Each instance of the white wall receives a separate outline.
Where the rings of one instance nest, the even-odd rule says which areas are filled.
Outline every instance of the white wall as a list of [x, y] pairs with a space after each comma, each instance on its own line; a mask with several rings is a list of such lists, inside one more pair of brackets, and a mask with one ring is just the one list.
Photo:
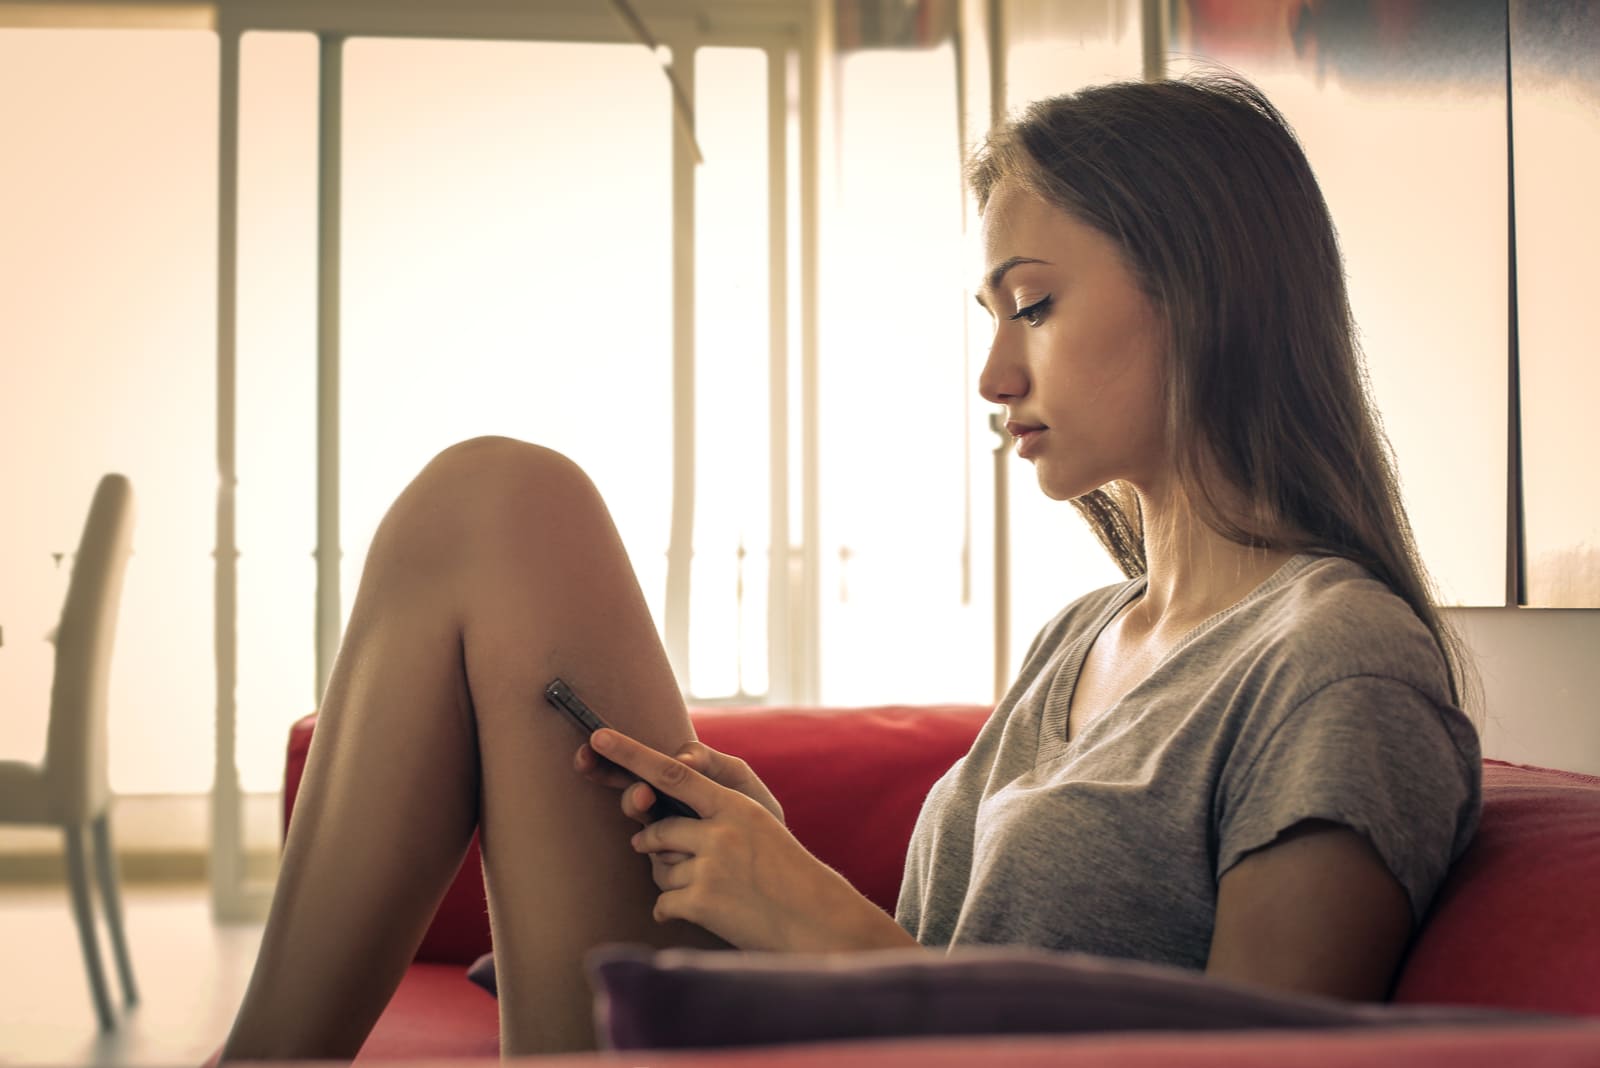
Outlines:
[[1600, 611], [1502, 608], [1452, 609], [1447, 615], [1476, 656], [1484, 691], [1483, 748], [1486, 757], [1585, 772], [1600, 775]]

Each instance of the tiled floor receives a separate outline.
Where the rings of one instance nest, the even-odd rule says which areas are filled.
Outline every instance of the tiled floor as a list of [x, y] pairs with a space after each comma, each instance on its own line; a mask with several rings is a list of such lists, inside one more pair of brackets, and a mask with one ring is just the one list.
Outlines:
[[[64, 887], [0, 887], [0, 1064], [41, 1065], [199, 1065], [222, 1042], [247, 982], [261, 934], [261, 924], [218, 926], [212, 923], [208, 893], [204, 885], [145, 886], [124, 884], [123, 893], [130, 951], [142, 1003], [125, 1013], [118, 1031], [103, 1036], [98, 1030], [78, 941]], [[102, 931], [102, 953], [115, 1002], [121, 1002], [109, 946]]]

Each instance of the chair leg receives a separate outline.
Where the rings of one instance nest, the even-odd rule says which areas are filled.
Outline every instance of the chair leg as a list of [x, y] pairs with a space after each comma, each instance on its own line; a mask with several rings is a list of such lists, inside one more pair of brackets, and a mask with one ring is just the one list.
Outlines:
[[110, 1031], [116, 1029], [116, 1020], [111, 1007], [99, 950], [95, 921], [92, 909], [82, 826], [65, 826], [66, 857], [73, 907], [92, 995], [102, 1031]]
[[115, 855], [112, 848], [108, 812], [103, 812], [92, 822], [97, 872], [111, 940], [126, 1006], [138, 1005], [138, 994], [128, 949]]

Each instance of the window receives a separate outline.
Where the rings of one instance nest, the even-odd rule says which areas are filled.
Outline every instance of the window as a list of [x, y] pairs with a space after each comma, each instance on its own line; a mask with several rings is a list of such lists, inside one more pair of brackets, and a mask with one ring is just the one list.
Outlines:
[[281, 788], [284, 742], [291, 722], [315, 709], [318, 697], [314, 644], [308, 639], [316, 601], [317, 364], [316, 118], [318, 46], [314, 35], [302, 33], [250, 33], [241, 42], [237, 375], [238, 684], [236, 762], [244, 791], [272, 793]]
[[[1046, 498], [1038, 488], [1033, 466], [1009, 449], [1003, 461], [1007, 469], [1009, 546], [1009, 678], [1015, 678], [1029, 643], [1045, 624], [1078, 596], [1124, 578], [1085, 522], [1071, 505]], [[1139, 7], [1124, 0], [1095, 5], [1052, 5], [1023, 0], [1005, 0], [1001, 23], [1005, 33], [1005, 105], [1013, 114], [1031, 101], [1108, 81], [1137, 80], [1142, 76], [1142, 39]], [[988, 347], [990, 324], [979, 310], [983, 351]]]
[[110, 776], [114, 789], [127, 793], [200, 792], [210, 788], [215, 708], [212, 549], [216, 500], [215, 370], [217, 61], [214, 36], [201, 32], [5, 29], [0, 38], [0, 139], [7, 161], [0, 171], [0, 493], [8, 505], [0, 533], [0, 708], [0, 751], [9, 759], [39, 760], [43, 755], [53, 661], [44, 637], [60, 616], [71, 562], [98, 478], [111, 470], [128, 475], [135, 493], [134, 558], [127, 572], [110, 694]]
[[978, 363], [963, 351], [966, 312], [961, 299], [966, 274], [976, 273], [961, 244], [962, 201], [954, 52], [947, 44], [938, 48], [864, 51], [845, 56], [840, 64], [837, 192], [825, 221], [820, 367], [822, 577], [820, 582], [821, 698], [824, 704], [985, 700], [992, 695], [992, 558], [987, 431], [980, 430], [986, 407], [975, 395]]
[[343, 319], [340, 499], [346, 619], [372, 534], [394, 497], [433, 455], [454, 442], [481, 434], [502, 434], [555, 448], [582, 464], [605, 496], [658, 622], [661, 618], [672, 488], [672, 315], [671, 113], [668, 86], [655, 59], [645, 48], [613, 44], [364, 38], [346, 42], [344, 60]]
[[781, 531], [776, 553], [772, 536], [773, 450], [771, 419], [772, 330], [769, 153], [768, 56], [758, 49], [710, 48], [696, 50], [696, 135], [705, 157], [696, 174], [695, 382], [696, 388], [695, 513], [690, 595], [688, 690], [697, 699], [761, 700], [769, 688], [769, 589], [773, 559], [786, 559], [788, 531]]
[[[673, 478], [673, 111], [663, 57], [630, 43], [353, 37], [343, 44], [341, 426], [342, 607], [347, 614], [372, 530], [400, 487], [440, 448], [467, 436], [500, 432], [557, 447], [582, 463], [606, 494], [656, 619], [663, 619]], [[211, 787], [217, 693], [217, 321], [218, 37], [203, 31], [0, 30], [0, 87], [22, 106], [0, 117], [19, 164], [4, 171], [6, 326], [8, 382], [3, 444], [35, 465], [7, 465], [0, 487], [30, 520], [6, 524], [3, 685], [7, 706], [38, 711], [7, 723], [6, 755], [42, 753], [51, 665], [43, 635], [55, 621], [90, 492], [104, 470], [132, 476], [141, 511], [113, 689], [113, 783], [121, 793], [199, 793]], [[237, 626], [237, 761], [244, 790], [273, 791], [280, 784], [284, 731], [319, 699], [311, 632], [317, 592], [318, 36], [307, 32], [251, 32], [241, 37], [236, 398], [237, 598], [225, 627]], [[769, 87], [783, 94], [779, 161], [794, 154], [795, 13], [773, 12], [781, 31], [742, 30], [761, 47], [681, 46], [680, 61], [701, 78], [699, 199], [697, 332], [700, 488], [691, 609], [692, 684], [706, 697], [760, 699], [768, 690], [771, 496], [790, 493], [782, 457], [764, 438], [789, 378], [783, 359], [794, 319], [769, 298], [790, 296], [793, 278], [770, 274], [772, 196], [800, 177], [791, 159], [774, 183], [769, 175]], [[615, 20], [572, 17], [574, 27], [623, 36]], [[787, 193], [778, 232], [787, 245], [797, 196]]]

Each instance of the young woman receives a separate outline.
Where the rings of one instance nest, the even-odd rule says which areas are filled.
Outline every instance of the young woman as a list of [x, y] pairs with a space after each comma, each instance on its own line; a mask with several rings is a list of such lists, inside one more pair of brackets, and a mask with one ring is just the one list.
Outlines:
[[[581, 957], [603, 941], [820, 951], [1014, 942], [1179, 964], [1235, 980], [1351, 998], [1382, 998], [1417, 922], [1477, 823], [1480, 760], [1474, 730], [1461, 711], [1465, 666], [1430, 602], [1381, 435], [1365, 398], [1333, 227], [1306, 160], [1279, 113], [1246, 83], [1209, 79], [1109, 86], [1039, 103], [992, 136], [968, 175], [984, 213], [982, 303], [996, 322], [979, 392], [999, 406], [1047, 496], [1077, 504], [1131, 578], [1072, 603], [1036, 637], [1020, 675], [967, 755], [931, 791], [912, 843], [897, 917], [879, 911], [785, 831], [780, 806], [741, 761], [699, 745], [613, 525], [589, 480], [563, 456], [508, 439], [475, 439], [441, 453], [397, 499], [376, 536], [324, 703], [254, 975], [223, 1055], [225, 1059], [353, 1056], [397, 984], [475, 828], [481, 830], [505, 1054], [585, 1047], [593, 1042]], [[559, 675], [616, 725], [574, 752], [569, 725], [540, 696]], [[649, 820], [655, 787], [690, 804], [705, 818]], [[598, 754], [644, 780], [605, 771]]]

